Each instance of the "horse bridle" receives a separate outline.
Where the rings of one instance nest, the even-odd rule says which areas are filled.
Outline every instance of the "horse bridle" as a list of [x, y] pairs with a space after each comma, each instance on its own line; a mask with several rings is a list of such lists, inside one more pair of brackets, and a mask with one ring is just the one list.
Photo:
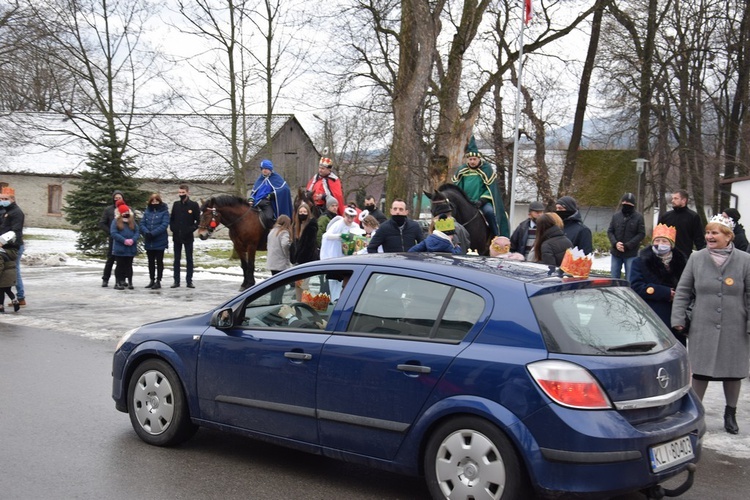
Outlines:
[[207, 225], [201, 223], [198, 228], [198, 229], [202, 230], [206, 230], [211, 235], [221, 223], [221, 216], [218, 212], [215, 207], [211, 207], [206, 209], [211, 211], [211, 217]]
[[[431, 204], [433, 205], [441, 203], [447, 203], [451, 209], [452, 213], [454, 210], [455, 205], [453, 205], [448, 197], [443, 198], [445, 199], [439, 200], [431, 200]], [[462, 224], [466, 225], [472, 222], [475, 218], [479, 217], [481, 210], [477, 210], [471, 218], [470, 218], [465, 222]]]

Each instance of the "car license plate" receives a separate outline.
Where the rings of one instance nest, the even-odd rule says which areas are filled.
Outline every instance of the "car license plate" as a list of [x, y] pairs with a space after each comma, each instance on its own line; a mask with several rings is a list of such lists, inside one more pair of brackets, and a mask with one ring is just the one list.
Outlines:
[[690, 460], [694, 457], [694, 454], [691, 441], [689, 436], [683, 436], [681, 438], [649, 448], [649, 452], [652, 470], [654, 472], [658, 472]]

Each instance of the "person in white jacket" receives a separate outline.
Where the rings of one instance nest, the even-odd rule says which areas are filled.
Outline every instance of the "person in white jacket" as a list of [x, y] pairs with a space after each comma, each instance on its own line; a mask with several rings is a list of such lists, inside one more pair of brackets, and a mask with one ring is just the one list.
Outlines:
[[[356, 210], [348, 206], [344, 212], [344, 216], [338, 216], [330, 221], [325, 232], [322, 237], [320, 255], [320, 260], [335, 258], [344, 256], [342, 245], [341, 234], [348, 233], [354, 233], [361, 234], [364, 232], [355, 221], [357, 216]], [[334, 280], [329, 280], [330, 294], [332, 302], [337, 300], [340, 295], [342, 288], [342, 282]]]

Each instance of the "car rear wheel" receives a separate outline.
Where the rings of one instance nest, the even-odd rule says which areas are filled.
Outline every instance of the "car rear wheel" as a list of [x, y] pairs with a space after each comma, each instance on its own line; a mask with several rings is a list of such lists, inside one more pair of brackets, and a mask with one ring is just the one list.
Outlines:
[[525, 474], [513, 446], [508, 439], [498, 428], [486, 421], [475, 417], [462, 417], [447, 422], [439, 427], [431, 436], [427, 446], [424, 461], [424, 469], [428, 488], [434, 499], [460, 499], [491, 500], [527, 498], [529, 489], [525, 478]]
[[190, 438], [198, 429], [190, 420], [189, 413], [179, 378], [171, 366], [162, 360], [150, 359], [138, 366], [129, 381], [128, 394], [128, 411], [133, 428], [140, 438], [147, 443], [158, 446], [169, 446], [178, 444]]

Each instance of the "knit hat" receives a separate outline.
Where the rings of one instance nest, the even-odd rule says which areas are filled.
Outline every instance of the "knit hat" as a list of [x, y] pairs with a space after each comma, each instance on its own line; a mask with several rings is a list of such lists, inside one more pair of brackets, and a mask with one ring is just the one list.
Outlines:
[[125, 204], [124, 200], [120, 199], [115, 202], [115, 206], [118, 207], [119, 207]]
[[130, 208], [124, 203], [122, 203], [117, 206], [117, 210], [118, 210], [120, 214], [124, 214], [130, 212]]
[[480, 153], [476, 144], [473, 134], [470, 138], [469, 142], [465, 149], [465, 156], [470, 157], [481, 157]]
[[326, 200], [326, 208], [329, 208], [334, 205], [338, 205], [339, 204], [337, 199], [333, 196], [328, 196]]
[[556, 204], [563, 206], [566, 210], [574, 212], [578, 210], [577, 203], [573, 197], [569, 196], [564, 196], [556, 201]]
[[620, 201], [621, 205], [623, 203], [628, 203], [634, 205], [636, 204], [636, 200], [635, 196], [631, 193], [625, 193], [622, 197]]
[[741, 216], [738, 210], [734, 208], [728, 208], [722, 211], [724, 213], [729, 217], [730, 217], [735, 224], [738, 222]]
[[529, 207], [529, 211], [544, 211], [545, 207], [543, 203], [539, 201], [534, 201], [530, 203]]
[[272, 171], [273, 171], [273, 164], [271, 160], [265, 159], [261, 161], [260, 165], [260, 169], [268, 169]]

